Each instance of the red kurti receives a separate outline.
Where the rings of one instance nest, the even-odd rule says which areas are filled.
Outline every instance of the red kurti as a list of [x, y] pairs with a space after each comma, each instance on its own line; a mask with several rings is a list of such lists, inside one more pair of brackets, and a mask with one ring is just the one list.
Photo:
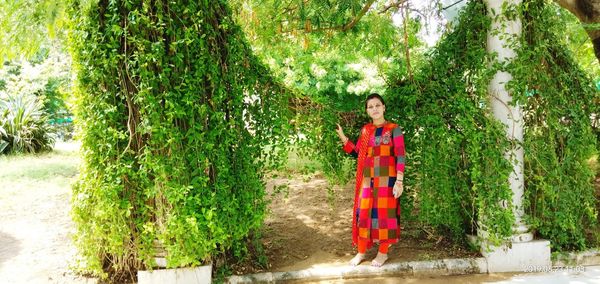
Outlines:
[[386, 123], [378, 128], [372, 124], [368, 124], [363, 127], [357, 145], [347, 140], [343, 150], [358, 157], [357, 168], [357, 181], [355, 192], [353, 227], [353, 245], [357, 244], [359, 238], [367, 242], [367, 248], [371, 247], [374, 242], [385, 243], [397, 243], [400, 233], [400, 208], [398, 200], [393, 195], [393, 189], [398, 171], [404, 172], [405, 166], [405, 152], [404, 141], [401, 129], [395, 123]]

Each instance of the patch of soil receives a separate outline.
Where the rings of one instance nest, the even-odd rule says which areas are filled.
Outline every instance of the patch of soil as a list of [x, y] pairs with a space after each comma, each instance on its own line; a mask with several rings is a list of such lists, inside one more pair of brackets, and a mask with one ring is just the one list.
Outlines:
[[70, 187], [58, 187], [54, 186], [42, 187], [32, 186], [17, 188], [0, 184], [1, 195], [0, 202], [0, 282], [5, 283], [96, 283], [95, 279], [75, 275], [69, 268], [76, 255], [76, 250], [71, 241], [70, 237], [74, 230], [74, 225], [69, 215], [70, 209]]
[[[351, 244], [351, 215], [354, 193], [353, 182], [341, 187], [334, 187], [329, 192], [326, 180], [320, 175], [304, 176], [297, 175], [274, 178], [268, 183], [267, 190], [271, 202], [269, 206], [270, 213], [266, 219], [262, 235], [262, 243], [268, 259], [268, 264], [266, 269], [250, 265], [233, 266], [235, 274], [243, 274], [265, 271], [290, 271], [318, 267], [346, 265], [357, 251]], [[444, 237], [430, 234], [414, 223], [403, 223], [400, 241], [390, 247], [388, 262], [394, 262], [451, 258], [478, 257], [480, 253], [470, 251], [466, 248], [454, 245]], [[376, 247], [367, 252], [367, 260], [361, 265], [370, 265], [370, 260], [377, 254]]]

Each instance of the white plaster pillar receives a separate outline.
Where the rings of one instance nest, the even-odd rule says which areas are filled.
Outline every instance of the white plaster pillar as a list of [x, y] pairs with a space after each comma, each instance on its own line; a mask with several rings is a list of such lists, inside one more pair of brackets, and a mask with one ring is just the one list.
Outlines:
[[[533, 240], [533, 236], [523, 221], [524, 211], [522, 205], [524, 190], [523, 149], [520, 145], [523, 141], [523, 114], [520, 106], [512, 103], [512, 96], [506, 89], [506, 83], [512, 79], [511, 73], [499, 71], [494, 76], [488, 86], [488, 92], [491, 106], [494, 117], [505, 125], [507, 138], [516, 142], [514, 147], [506, 152], [504, 156], [511, 161], [513, 168], [508, 181], [513, 194], [512, 202], [515, 219], [513, 226], [513, 234], [508, 244], [504, 244], [500, 247], [488, 246], [486, 232], [481, 230], [477, 231], [480, 241], [482, 254], [486, 258], [489, 272], [525, 271], [533, 267], [551, 267], [550, 241], [544, 240]], [[487, 53], [496, 53], [498, 62], [503, 63], [509, 62], [516, 56], [513, 44], [521, 34], [521, 22], [519, 18], [509, 20], [502, 16], [502, 5], [505, 3], [509, 5], [519, 5], [522, 0], [485, 0], [489, 15], [492, 19], [491, 29], [487, 36]]]
[[[487, 37], [487, 49], [488, 53], [497, 53], [497, 60], [501, 63], [506, 63], [513, 59], [516, 55], [514, 49], [509, 43], [514, 39], [516, 43], [521, 33], [521, 22], [519, 18], [510, 21], [500, 15], [503, 2], [514, 5], [519, 5], [521, 0], [486, 0], [486, 4], [488, 9], [488, 13], [492, 18], [492, 25]], [[504, 71], [500, 71], [496, 73], [488, 86], [488, 92], [493, 113], [496, 118], [506, 126], [506, 134], [508, 139], [516, 141], [520, 145], [523, 141], [523, 116], [521, 107], [518, 105], [511, 105], [512, 98], [510, 93], [505, 89], [506, 83], [513, 78], [510, 73]], [[522, 206], [522, 202], [524, 190], [523, 157], [523, 150], [521, 146], [517, 146], [506, 153], [506, 157], [512, 162], [514, 169], [509, 178], [510, 187], [513, 193], [513, 197], [512, 201], [514, 214], [516, 219], [513, 229], [514, 233], [512, 239], [513, 242], [525, 242], [533, 239], [532, 235], [523, 221], [524, 212]]]

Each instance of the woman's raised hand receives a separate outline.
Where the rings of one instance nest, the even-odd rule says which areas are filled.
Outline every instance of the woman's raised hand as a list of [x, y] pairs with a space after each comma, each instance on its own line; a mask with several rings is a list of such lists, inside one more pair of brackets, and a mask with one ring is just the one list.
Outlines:
[[345, 135], [342, 128], [339, 124], [335, 124], [337, 125], [337, 127], [336, 131], [339, 137], [344, 144], [348, 139]]
[[344, 134], [343, 131], [342, 127], [338, 124], [336, 124], [337, 126], [336, 133], [337, 131], [338, 135], [342, 136]]

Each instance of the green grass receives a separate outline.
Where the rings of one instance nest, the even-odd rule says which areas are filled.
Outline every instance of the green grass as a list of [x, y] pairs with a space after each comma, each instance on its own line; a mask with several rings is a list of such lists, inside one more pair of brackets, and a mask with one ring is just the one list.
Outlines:
[[311, 159], [305, 155], [301, 155], [294, 149], [290, 149], [288, 156], [288, 160], [285, 167], [286, 171], [296, 173], [307, 174], [316, 172], [321, 170], [321, 166], [318, 162]]
[[6, 156], [0, 156], [0, 190], [17, 190], [21, 188], [35, 186], [43, 187], [52, 186], [62, 187], [69, 186], [70, 182], [78, 173], [79, 158], [78, 153], [79, 148], [77, 144], [73, 142], [66, 143], [62, 142], [56, 145], [53, 151], [47, 153], [35, 154], [26, 154]]

